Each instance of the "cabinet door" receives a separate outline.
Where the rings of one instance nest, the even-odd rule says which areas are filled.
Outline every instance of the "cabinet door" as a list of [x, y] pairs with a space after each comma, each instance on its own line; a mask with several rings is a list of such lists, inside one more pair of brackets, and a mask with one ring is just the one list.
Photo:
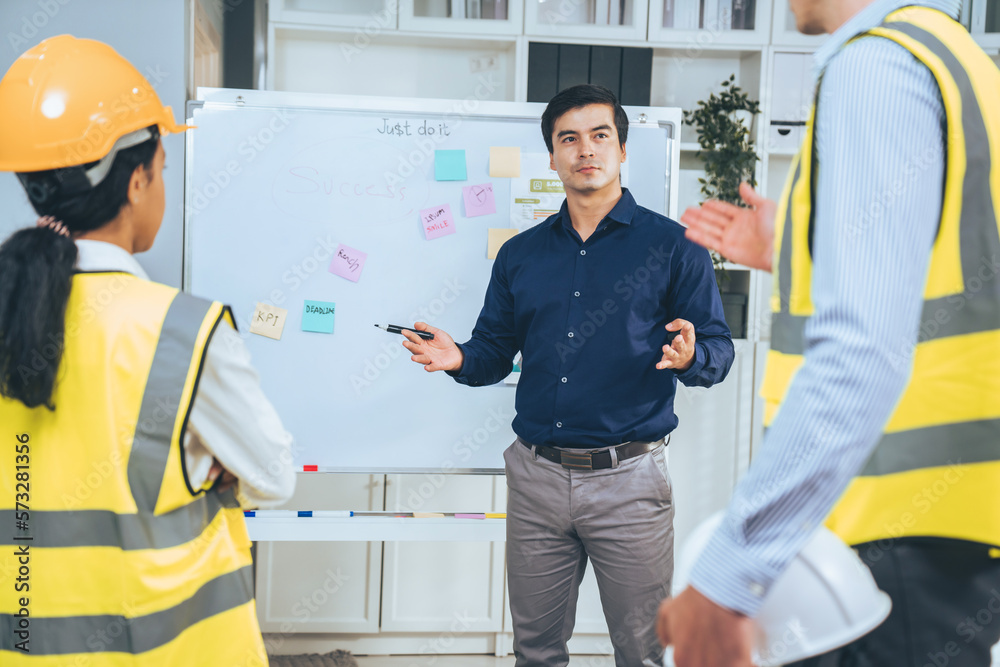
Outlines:
[[[320, 632], [361, 633], [378, 631], [382, 551], [382, 542], [259, 542], [257, 551], [256, 582], [258, 617], [263, 632], [299, 633]], [[384, 476], [378, 475], [299, 473], [295, 495], [282, 509], [340, 510], [351, 509], [383, 510]]]
[[269, 0], [269, 21], [280, 23], [319, 26], [367, 27], [392, 30], [396, 29], [398, 16], [397, 3], [393, 0], [337, 0], [333, 3], [329, 0]]
[[520, 35], [523, 27], [523, 0], [399, 0], [399, 26], [401, 30], [455, 33], [467, 35]]
[[773, 16], [773, 23], [771, 41], [772, 45], [789, 46], [806, 46], [817, 47], [824, 42], [828, 35], [806, 35], [799, 32], [797, 28], [796, 19], [786, 0], [775, 0]]
[[[500, 632], [502, 627], [504, 559], [504, 542], [386, 542], [383, 578], [381, 630], [388, 632]], [[388, 475], [387, 511], [447, 512], [504, 512], [503, 477], [495, 475], [428, 474]]]
[[805, 133], [805, 125], [809, 117], [813, 101], [814, 89], [812, 74], [813, 53], [804, 51], [775, 51], [772, 57], [770, 81], [770, 103], [765, 110], [765, 116], [768, 122], [767, 133], [765, 140], [769, 154], [789, 156], [795, 155], [798, 151]]
[[650, 0], [648, 37], [650, 42], [661, 42], [673, 44], [709, 44], [723, 46], [762, 46], [767, 44], [770, 36], [771, 0]]

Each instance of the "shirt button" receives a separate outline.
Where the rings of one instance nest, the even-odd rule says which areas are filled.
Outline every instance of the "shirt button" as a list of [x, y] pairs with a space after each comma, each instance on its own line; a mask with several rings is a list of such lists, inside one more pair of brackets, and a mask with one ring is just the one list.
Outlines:
[[566, 383], [568, 382], [568, 378], [566, 377], [562, 377], [561, 380], [562, 383]]
[[586, 250], [581, 250], [580, 253], [580, 255], [587, 255]]
[[754, 582], [749, 585], [749, 589], [751, 593], [756, 597], [762, 597], [765, 591], [764, 587], [758, 583]]
[[562, 428], [562, 422], [556, 422], [556, 427], [558, 428]]
[[574, 333], [569, 331], [568, 336], [570, 338], [574, 337]]
[[574, 294], [575, 297], [580, 297], [581, 293], [579, 291], [575, 291]]

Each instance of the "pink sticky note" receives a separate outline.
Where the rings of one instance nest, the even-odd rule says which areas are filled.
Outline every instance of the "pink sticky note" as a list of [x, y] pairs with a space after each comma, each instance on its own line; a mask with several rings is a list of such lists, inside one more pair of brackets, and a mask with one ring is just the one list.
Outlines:
[[432, 240], [444, 236], [455, 233], [455, 226], [449, 204], [443, 204], [443, 205], [422, 210], [420, 214], [426, 240]]
[[468, 186], [463, 187], [463, 195], [467, 217], [473, 217], [492, 214], [496, 212], [496, 205], [492, 183]]
[[329, 272], [355, 282], [359, 281], [368, 254], [341, 244], [337, 248], [334, 258], [329, 267]]

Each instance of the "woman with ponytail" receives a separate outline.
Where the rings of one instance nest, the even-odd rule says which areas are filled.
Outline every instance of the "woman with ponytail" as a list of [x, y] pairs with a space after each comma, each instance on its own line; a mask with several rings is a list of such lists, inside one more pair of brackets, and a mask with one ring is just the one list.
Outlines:
[[[151, 281], [133, 256], [152, 247], [165, 209], [162, 134], [185, 131], [140, 73], [108, 45], [65, 35], [47, 40], [20, 56], [0, 82], [0, 170], [15, 172], [40, 219], [0, 244], [0, 442], [0, 520], [16, 529], [13, 544], [30, 548], [30, 588], [4, 585], [0, 591], [0, 665], [66, 664], [153, 665], [267, 665], [253, 601], [251, 548], [240, 507], [275, 506], [290, 498], [294, 485], [290, 438], [262, 391], [228, 307]], [[0, 573], [22, 571], [25, 561], [13, 547], [0, 550]]]

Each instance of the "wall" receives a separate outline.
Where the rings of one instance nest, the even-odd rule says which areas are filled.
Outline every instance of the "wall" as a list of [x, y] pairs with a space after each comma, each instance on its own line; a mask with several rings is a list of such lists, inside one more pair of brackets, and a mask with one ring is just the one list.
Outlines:
[[[3, 0], [0, 4], [0, 35], [0, 71], [6, 72], [18, 55], [45, 38], [66, 33], [107, 42], [133, 63], [149, 80], [165, 104], [172, 106], [176, 118], [183, 118], [186, 95], [186, 0], [100, 0], [100, 11], [95, 11], [93, 0]], [[183, 177], [183, 137], [169, 136], [164, 139], [168, 168], [164, 173], [167, 201], [163, 225], [153, 249], [136, 257], [154, 280], [180, 287], [181, 277]], [[0, 239], [4, 239], [17, 229], [33, 223], [36, 217], [16, 177], [9, 173], [0, 173]]]

